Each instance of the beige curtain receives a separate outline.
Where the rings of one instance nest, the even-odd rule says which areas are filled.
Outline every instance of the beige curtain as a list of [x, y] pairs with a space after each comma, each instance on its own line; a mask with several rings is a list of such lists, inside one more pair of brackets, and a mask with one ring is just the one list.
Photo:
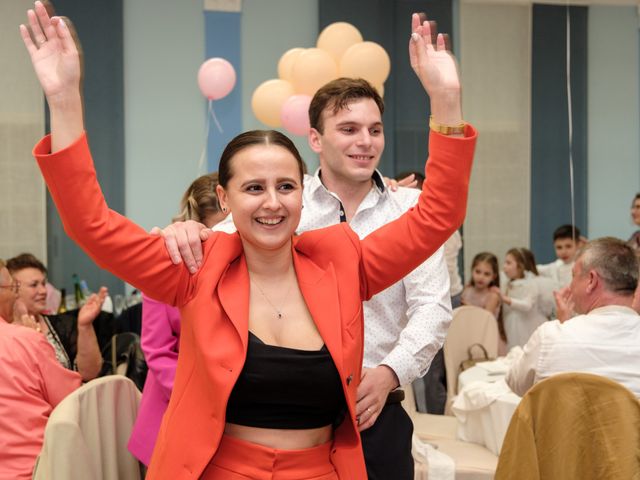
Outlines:
[[471, 184], [468, 212], [464, 226], [465, 278], [469, 279], [471, 259], [479, 251], [491, 251], [501, 259], [510, 247], [528, 246], [530, 225], [530, 180], [531, 6], [483, 3], [476, 1], [462, 0], [460, 4], [460, 51], [463, 86], [463, 105], [466, 119], [474, 124], [480, 132]]
[[44, 99], [34, 74], [27, 54], [18, 31], [18, 25], [26, 21], [26, 10], [33, 7], [33, 2], [24, 0], [0, 0], [2, 11], [0, 18], [0, 63], [3, 72], [0, 76], [0, 258], [7, 258], [22, 252], [30, 252], [46, 262], [46, 205], [44, 185], [31, 153], [33, 147], [44, 131]]

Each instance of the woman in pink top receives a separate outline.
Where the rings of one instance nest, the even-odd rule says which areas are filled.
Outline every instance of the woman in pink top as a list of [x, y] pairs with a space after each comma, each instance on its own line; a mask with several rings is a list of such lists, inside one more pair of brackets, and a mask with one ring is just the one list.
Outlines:
[[[143, 295], [141, 344], [149, 369], [143, 390], [143, 394], [137, 418], [128, 445], [129, 451], [145, 465], [149, 464], [163, 416], [167, 408], [173, 387], [178, 358], [180, 330], [180, 317], [178, 309]], [[172, 220], [177, 221], [195, 220], [210, 227], [222, 220], [227, 215], [221, 212], [216, 193], [218, 182], [218, 174], [214, 172], [200, 177], [191, 184], [183, 196], [180, 206], [181, 213]]]

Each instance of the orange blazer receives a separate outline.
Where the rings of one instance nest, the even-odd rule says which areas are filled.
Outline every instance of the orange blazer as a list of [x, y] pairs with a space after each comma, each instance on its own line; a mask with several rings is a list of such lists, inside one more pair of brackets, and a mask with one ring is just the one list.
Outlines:
[[[204, 264], [197, 274], [191, 276], [183, 264], [172, 265], [161, 237], [150, 235], [132, 222], [107, 207], [98, 184], [85, 135], [70, 147], [50, 155], [50, 140], [47, 136], [35, 147], [34, 152], [68, 234], [100, 265], [152, 297], [181, 308], [182, 327], [179, 358], [173, 393], [159, 434], [147, 479], [197, 479], [214, 455], [224, 430], [226, 406], [231, 391], [243, 367], [247, 349], [248, 335], [249, 275], [239, 235], [216, 232], [204, 245]], [[400, 279], [425, 260], [461, 225], [465, 215], [468, 186], [476, 136], [475, 130], [468, 125], [464, 138], [454, 138], [432, 133], [430, 139], [430, 156], [426, 170], [427, 179], [417, 205], [395, 221], [384, 226], [362, 240], [345, 223], [295, 236], [292, 242], [292, 256], [300, 288], [310, 312], [340, 374], [349, 414], [335, 432], [331, 459], [341, 479], [367, 479], [355, 414], [356, 392], [360, 377], [363, 353], [363, 325], [362, 302]]]

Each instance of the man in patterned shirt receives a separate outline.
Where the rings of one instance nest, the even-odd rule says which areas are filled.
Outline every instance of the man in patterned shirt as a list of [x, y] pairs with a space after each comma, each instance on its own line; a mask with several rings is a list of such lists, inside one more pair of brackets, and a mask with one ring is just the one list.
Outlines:
[[[402, 385], [409, 389], [413, 380], [425, 374], [435, 354], [442, 345], [451, 316], [448, 275], [441, 247], [431, 258], [402, 280], [364, 303], [365, 331], [365, 346], [363, 375], [358, 390], [357, 414], [360, 420], [361, 435], [369, 479], [413, 479], [413, 461], [411, 454], [412, 423], [398, 401], [404, 396], [395, 390]], [[384, 104], [374, 88], [365, 81], [342, 78], [325, 85], [314, 96], [309, 111], [311, 127], [308, 144], [319, 155], [320, 167], [314, 176], [305, 179], [304, 198], [305, 210], [299, 227], [300, 231], [324, 227], [346, 220], [361, 239], [381, 226], [395, 219], [416, 203], [419, 190], [402, 188], [393, 193], [386, 187], [377, 169], [384, 147], [382, 116]]]

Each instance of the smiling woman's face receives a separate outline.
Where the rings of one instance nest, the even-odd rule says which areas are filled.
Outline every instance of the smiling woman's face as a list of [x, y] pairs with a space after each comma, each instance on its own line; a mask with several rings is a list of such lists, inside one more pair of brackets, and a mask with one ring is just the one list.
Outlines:
[[237, 152], [231, 159], [231, 176], [225, 188], [218, 186], [219, 197], [221, 206], [231, 211], [235, 225], [245, 244], [258, 250], [271, 251], [289, 246], [289, 241], [299, 224], [302, 205], [302, 186], [299, 166], [296, 159], [287, 149], [280, 146], [263, 144], [247, 147]]
[[46, 285], [47, 281], [46, 276], [43, 272], [35, 268], [28, 267], [15, 271], [12, 276], [16, 281], [20, 282], [19, 297], [25, 304], [30, 315], [43, 313], [46, 309], [47, 292]]

